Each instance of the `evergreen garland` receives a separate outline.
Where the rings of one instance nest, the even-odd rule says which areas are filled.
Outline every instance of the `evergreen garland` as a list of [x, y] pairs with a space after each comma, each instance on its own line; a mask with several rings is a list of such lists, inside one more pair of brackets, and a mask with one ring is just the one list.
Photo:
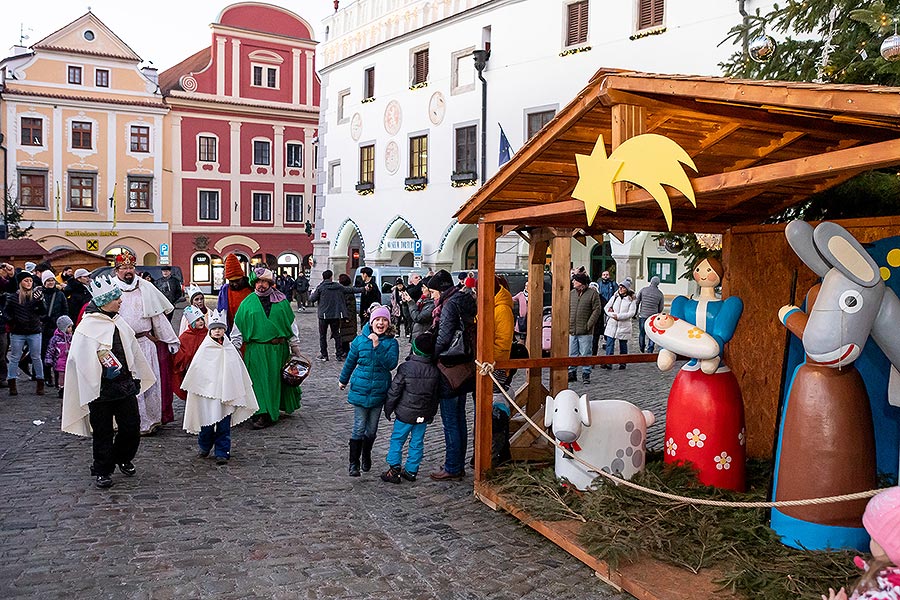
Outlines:
[[[584, 522], [578, 541], [594, 556], [609, 563], [612, 568], [631, 562], [643, 555], [687, 569], [694, 573], [711, 568], [722, 574], [713, 581], [722, 588], [747, 598], [774, 600], [817, 599], [830, 588], [851, 587], [860, 574], [853, 565], [854, 552], [817, 552], [792, 549], [781, 544], [777, 534], [767, 526], [768, 511], [763, 509], [738, 509], [685, 504], [653, 496], [622, 486], [602, 484], [594, 491], [582, 493], [557, 481], [552, 468], [523, 463], [503, 467], [491, 474], [491, 483], [502, 496], [524, 510], [532, 519], [552, 521], [573, 520]], [[753, 461], [748, 462], [748, 492], [743, 494], [702, 486], [689, 467], [664, 465], [658, 452], [631, 481], [647, 487], [694, 497], [735, 501], [758, 501], [767, 499], [772, 474], [769, 462]]]

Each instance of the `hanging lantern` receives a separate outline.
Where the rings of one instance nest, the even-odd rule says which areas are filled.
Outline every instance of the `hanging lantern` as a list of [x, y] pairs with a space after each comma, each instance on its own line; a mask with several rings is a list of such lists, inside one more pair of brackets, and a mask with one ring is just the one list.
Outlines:
[[895, 33], [887, 38], [881, 43], [880, 52], [883, 58], [888, 61], [891, 62], [897, 61], [900, 57], [900, 35]]
[[673, 254], [678, 254], [683, 248], [683, 241], [679, 238], [667, 238], [664, 243], [664, 245], [667, 251]]
[[777, 45], [773, 37], [766, 34], [764, 34], [750, 41], [748, 45], [748, 53], [750, 58], [757, 63], [765, 63], [769, 61], [776, 51]]

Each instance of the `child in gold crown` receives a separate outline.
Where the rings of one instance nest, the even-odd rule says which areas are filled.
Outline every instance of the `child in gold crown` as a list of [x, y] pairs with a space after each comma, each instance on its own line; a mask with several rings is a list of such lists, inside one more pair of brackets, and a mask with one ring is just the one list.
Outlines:
[[211, 312], [208, 327], [209, 332], [195, 353], [180, 388], [187, 392], [183, 428], [190, 433], [198, 433], [198, 457], [205, 458], [214, 448], [217, 465], [226, 465], [231, 457], [231, 427], [251, 417], [259, 408], [250, 377], [238, 352], [226, 334], [226, 311]]

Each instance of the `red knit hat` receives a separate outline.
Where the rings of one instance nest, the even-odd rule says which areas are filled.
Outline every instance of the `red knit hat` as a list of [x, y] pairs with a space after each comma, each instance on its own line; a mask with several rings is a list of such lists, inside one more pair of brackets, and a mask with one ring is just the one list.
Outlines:
[[226, 280], [239, 279], [245, 275], [244, 271], [239, 260], [235, 254], [229, 254], [225, 260], [225, 270], [224, 275]]

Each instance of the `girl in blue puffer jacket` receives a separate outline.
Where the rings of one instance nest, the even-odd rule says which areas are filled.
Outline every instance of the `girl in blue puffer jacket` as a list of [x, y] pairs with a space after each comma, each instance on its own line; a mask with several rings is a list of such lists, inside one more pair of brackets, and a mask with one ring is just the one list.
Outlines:
[[385, 306], [370, 311], [369, 323], [353, 341], [339, 377], [339, 388], [345, 390], [349, 382], [348, 402], [354, 406], [354, 421], [349, 446], [349, 476], [360, 477], [360, 470], [369, 471], [371, 467], [371, 451], [376, 436], [379, 419], [391, 381], [391, 371], [397, 367], [399, 358], [399, 344], [389, 330], [391, 313]]

